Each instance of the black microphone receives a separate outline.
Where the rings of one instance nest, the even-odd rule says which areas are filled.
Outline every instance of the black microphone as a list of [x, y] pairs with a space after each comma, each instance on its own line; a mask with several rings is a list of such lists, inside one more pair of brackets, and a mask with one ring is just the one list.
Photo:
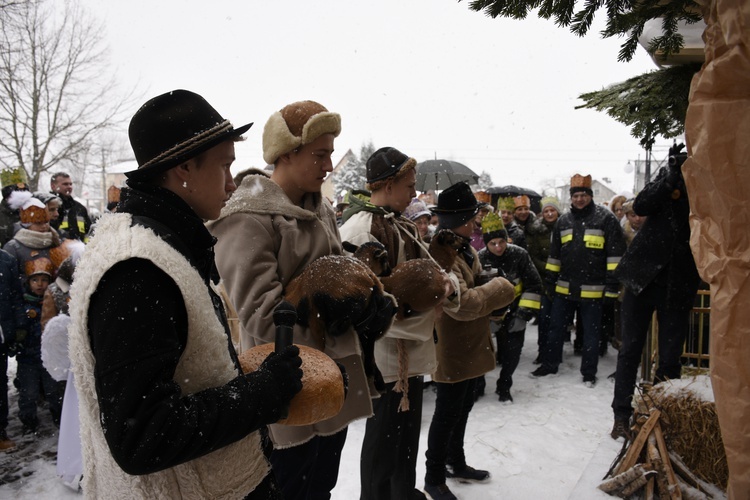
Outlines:
[[[291, 303], [282, 300], [275, 308], [273, 312], [273, 319], [275, 327], [275, 353], [281, 352], [284, 348], [293, 344], [293, 327], [297, 319], [296, 311], [294, 307]], [[289, 405], [287, 405], [281, 410], [280, 419], [284, 419], [288, 417], [289, 413]]]
[[293, 344], [293, 327], [297, 319], [297, 314], [293, 305], [286, 301], [281, 301], [275, 308], [273, 312], [273, 319], [275, 327], [275, 352], [279, 353], [286, 347]]

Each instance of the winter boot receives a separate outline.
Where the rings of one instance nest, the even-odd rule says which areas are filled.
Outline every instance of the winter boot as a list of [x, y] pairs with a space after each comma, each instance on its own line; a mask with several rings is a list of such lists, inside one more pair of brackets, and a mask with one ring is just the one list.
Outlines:
[[446, 477], [454, 479], [462, 483], [481, 482], [489, 481], [490, 473], [484, 470], [477, 470], [470, 466], [467, 465], [461, 468], [454, 468], [450, 466], [446, 466]]
[[631, 439], [631, 435], [629, 423], [629, 419], [621, 419], [615, 418], [614, 424], [610, 436], [616, 440], [622, 436], [627, 442]]
[[510, 393], [510, 390], [506, 388], [499, 388], [495, 391], [498, 396], [498, 400], [501, 402], [505, 402], [512, 403], [513, 399]]
[[15, 442], [8, 438], [6, 430], [3, 428], [0, 432], [0, 452], [4, 452], [12, 449], [16, 447]]
[[425, 492], [428, 498], [434, 500], [457, 500], [457, 498], [450, 490], [445, 483], [438, 485], [433, 485], [425, 484]]
[[543, 364], [531, 373], [531, 377], [543, 377], [548, 375], [557, 374], [557, 368], [553, 369], [546, 366]]

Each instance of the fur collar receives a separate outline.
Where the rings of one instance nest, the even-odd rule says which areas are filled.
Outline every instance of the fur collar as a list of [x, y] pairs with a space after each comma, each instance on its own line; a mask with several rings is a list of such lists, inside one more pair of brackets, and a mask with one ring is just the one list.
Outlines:
[[268, 215], [283, 215], [302, 220], [313, 220], [321, 218], [326, 204], [322, 202], [322, 195], [317, 193], [306, 196], [303, 207], [293, 204], [278, 184], [271, 180], [267, 172], [257, 169], [248, 169], [238, 174], [236, 180], [240, 181], [237, 189], [222, 211], [219, 220], [235, 213], [250, 213]]

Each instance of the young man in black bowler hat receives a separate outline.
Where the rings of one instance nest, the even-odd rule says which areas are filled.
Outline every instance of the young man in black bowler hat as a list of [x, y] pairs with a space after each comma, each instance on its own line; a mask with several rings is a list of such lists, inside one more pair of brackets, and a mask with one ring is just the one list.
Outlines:
[[203, 221], [215, 219], [236, 188], [229, 170], [235, 158], [234, 145], [252, 124], [235, 128], [199, 95], [181, 89], [150, 99], [134, 114], [128, 131], [139, 168], [128, 173], [128, 186], [122, 189], [118, 212], [103, 216], [77, 268], [70, 303], [70, 353], [80, 405], [80, 431], [84, 461], [83, 490], [90, 498], [224, 498], [282, 499], [263, 448], [265, 426], [278, 420], [291, 399], [302, 388], [299, 351], [295, 345], [268, 356], [257, 371], [243, 375], [233, 347], [222, 301], [214, 289], [220, 279], [214, 263], [214, 238], [206, 229]]
[[436, 323], [437, 339], [436, 349], [438, 366], [432, 377], [437, 388], [435, 410], [429, 430], [426, 459], [425, 491], [433, 500], [451, 500], [456, 498], [446, 484], [446, 476], [461, 482], [483, 482], [489, 480], [489, 471], [475, 469], [467, 464], [463, 443], [468, 417], [473, 405], [476, 379], [495, 368], [495, 359], [490, 330], [490, 314], [495, 310], [506, 306], [514, 300], [514, 286], [504, 278], [497, 277], [482, 285], [475, 286], [475, 278], [481, 271], [481, 265], [476, 251], [470, 244], [479, 205], [467, 183], [457, 183], [439, 194], [437, 208], [433, 209], [439, 219], [438, 230], [447, 228], [466, 241], [451, 270], [459, 279], [459, 308], [451, 310], [447, 308]]
[[[385, 393], [379, 398], [373, 400], [374, 415], [367, 421], [360, 462], [361, 500], [405, 500], [425, 498], [422, 492], [415, 489], [417, 456], [421, 426], [423, 385], [424, 375], [432, 373], [436, 367], [434, 336], [435, 311], [427, 311], [413, 314], [400, 320], [396, 318], [385, 336], [375, 344], [376, 361], [386, 383]], [[415, 172], [416, 160], [391, 147], [384, 147], [374, 152], [366, 163], [367, 189], [371, 191], [369, 203], [357, 197], [351, 197], [345, 220], [340, 229], [342, 240], [358, 245], [373, 241], [381, 242], [387, 251], [391, 269], [408, 260], [429, 258], [429, 252], [421, 240], [416, 225], [402, 215], [415, 196]], [[446, 297], [459, 285], [454, 275], [452, 279], [445, 275]]]

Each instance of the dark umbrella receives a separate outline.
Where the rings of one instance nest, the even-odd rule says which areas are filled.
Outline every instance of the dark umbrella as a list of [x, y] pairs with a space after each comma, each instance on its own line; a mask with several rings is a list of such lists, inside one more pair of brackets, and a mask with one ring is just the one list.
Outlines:
[[503, 197], [525, 195], [530, 198], [531, 210], [535, 213], [539, 213], [541, 210], [541, 206], [540, 201], [542, 196], [533, 190], [513, 185], [508, 185], [504, 186], [487, 188], [487, 192], [491, 194], [492, 204], [497, 207], [498, 198]]
[[541, 200], [542, 196], [533, 190], [513, 185], [508, 185], [500, 187], [492, 187], [487, 190], [488, 193], [504, 197], [510, 196], [514, 196], [525, 195], [531, 198], [538, 198]]
[[416, 171], [416, 181], [415, 190], [425, 192], [431, 190], [444, 190], [452, 185], [462, 181], [471, 184], [477, 184], [479, 176], [468, 167], [458, 162], [441, 159], [436, 159], [432, 160], [427, 160], [417, 164]]

